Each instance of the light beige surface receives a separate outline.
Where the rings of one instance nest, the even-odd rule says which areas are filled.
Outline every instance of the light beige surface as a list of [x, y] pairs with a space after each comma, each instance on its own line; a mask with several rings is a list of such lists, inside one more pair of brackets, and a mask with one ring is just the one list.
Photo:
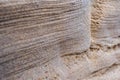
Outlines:
[[[46, 63], [41, 65], [25, 71], [15, 75], [10, 76], [12, 77], [8, 77], [4, 80], [120, 80], [120, 75], [119, 77], [120, 71], [120, 28], [120, 8], [119, 10], [120, 4], [119, 6], [120, 2], [119, 0], [91, 0], [91, 37], [88, 38], [91, 39], [91, 46], [85, 51], [72, 54], [68, 54], [60, 56], [58, 56], [55, 58]], [[86, 0], [80, 0], [83, 1], [88, 1]], [[87, 33], [82, 33], [85, 34]]]
[[[54, 58], [58, 56], [62, 56], [66, 54], [73, 54], [76, 52], [82, 52], [88, 49], [90, 45], [90, 12], [89, 8], [90, 8], [88, 0], [59, 0], [35, 0], [37, 1], [29, 0], [0, 0], [0, 78], [3, 79], [8, 79], [12, 80], [15, 79], [14, 76], [25, 71], [33, 68], [37, 66], [40, 66], [50, 61]], [[60, 63], [59, 65], [63, 63], [60, 60], [59, 64]], [[8, 78], [10, 77], [14, 78], [12, 79]]]

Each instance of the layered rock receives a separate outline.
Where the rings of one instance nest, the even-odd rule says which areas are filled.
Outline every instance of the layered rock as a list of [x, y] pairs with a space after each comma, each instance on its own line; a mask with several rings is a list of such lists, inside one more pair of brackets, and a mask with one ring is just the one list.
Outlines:
[[112, 45], [120, 43], [119, 39], [120, 37], [120, 26], [119, 28], [120, 22], [119, 24], [120, 20], [120, 8], [119, 10], [120, 4], [119, 6], [120, 2], [119, 0], [92, 0], [93, 5], [92, 8], [92, 23], [91, 27], [93, 39], [98, 39], [95, 41], [99, 41], [104, 42], [105, 45]]
[[[10, 79], [11, 77], [11, 80], [15, 79], [14, 75], [18, 74], [35, 67], [40, 66], [54, 58], [58, 56], [61, 56], [67, 54], [73, 54], [76, 52], [82, 52], [88, 49], [90, 45], [90, 20], [89, 1], [87, 0], [60, 0], [62, 1], [56, 0], [57, 1], [51, 0], [52, 1], [44, 0], [38, 0], [34, 1], [28, 0], [21, 1], [15, 0], [0, 0], [0, 46], [0, 78], [3, 79]], [[59, 65], [63, 63], [60, 61]], [[58, 60], [54, 60], [57, 61], [58, 63]]]
[[[58, 14], [51, 15], [55, 20], [51, 21], [49, 21], [49, 19], [51, 20], [50, 15], [46, 15], [43, 17], [49, 17], [44, 19], [48, 20], [48, 22], [56, 22], [56, 24], [54, 25], [46, 26], [42, 27], [41, 23], [46, 24], [46, 22], [45, 21], [41, 20], [44, 22], [39, 23], [41, 18], [39, 15], [41, 11], [42, 12], [40, 8], [38, 11], [35, 8], [41, 7], [41, 1], [33, 4], [33, 2], [32, 2], [32, 6], [30, 5], [26, 5], [29, 2], [33, 1], [26, 0], [22, 1], [18, 1], [14, 3], [9, 1], [9, 5], [6, 1], [1, 1], [1, 6], [2, 14], [0, 12], [2, 22], [1, 23], [1, 30], [5, 30], [0, 32], [1, 34], [1, 45], [6, 45], [14, 41], [19, 40], [21, 45], [21, 41], [28, 38], [33, 39], [32, 43], [28, 41], [25, 42], [29, 42], [26, 44], [33, 44], [34, 42], [38, 44], [40, 39], [35, 39], [34, 41], [33, 37], [37, 37], [42, 35], [39, 34], [43, 34], [48, 35], [47, 37], [50, 38], [49, 36], [51, 33], [55, 33], [55, 36], [51, 35], [51, 36], [55, 38], [52, 40], [54, 40], [58, 37], [63, 40], [54, 47], [53, 42], [52, 42], [50, 46], [46, 47], [39, 48], [39, 47], [35, 45], [38, 49], [32, 47], [27, 50], [26, 48], [22, 48], [24, 49], [23, 53], [18, 51], [15, 53], [20, 55], [11, 55], [0, 57], [0, 61], [4, 61], [7, 63], [3, 63], [0, 67], [1, 73], [3, 78], [0, 79], [11, 80], [119, 80], [120, 78], [119, 73], [120, 75], [120, 36], [119, 38], [120, 32], [119, 22], [120, 20], [120, 8], [119, 10], [120, 4], [119, 6], [120, 2], [119, 0], [91, 0], [91, 19], [90, 21], [89, 19], [90, 15], [89, 14], [89, 0], [63, 0], [63, 2], [58, 0], [58, 2], [57, 1], [47, 1], [48, 4], [43, 7], [46, 7], [50, 5], [50, 4], [57, 3], [53, 6], [58, 6], [58, 3], [60, 4], [59, 7], [50, 9], [42, 9], [44, 13], [48, 13], [45, 11], [49, 11], [53, 12], [56, 11], [57, 13], [65, 10], [69, 10], [67, 12], [63, 12], [63, 14], [59, 13], [59, 20], [63, 21], [60, 23], [56, 20]], [[8, 46], [9, 48], [5, 47], [4, 50], [1, 47], [1, 51], [3, 51], [0, 55], [4, 55], [7, 51], [21, 50], [19, 48], [12, 44], [15, 47]], [[13, 19], [16, 23], [16, 19], [15, 17], [25, 20], [27, 16], [29, 22], [25, 21], [19, 23], [13, 24], [9, 24], [7, 29], [7, 22], [11, 22], [13, 21], [8, 19]], [[19, 72], [15, 71], [12, 73], [5, 75], [6, 74], [5, 70], [7, 71], [14, 70], [12, 69], [18, 70], [16, 66], [19, 64], [15, 64], [19, 61], [23, 61], [20, 64], [20, 68], [23, 67], [25, 68]], [[27, 61], [31, 61], [29, 63], [33, 65], [31, 67], [28, 63], [25, 65], [21, 64]], [[4, 11], [3, 7], [8, 6], [6, 5], [12, 6], [14, 5], [17, 7], [7, 7], [5, 8], [7, 12]], [[24, 12], [26, 13], [23, 12], [29, 9], [33, 9], [35, 11]], [[26, 55], [20, 58], [16, 57], [19, 56], [28, 53], [27, 57]], [[34, 60], [33, 55], [37, 57], [38, 63]], [[91, 31], [90, 31], [88, 26], [91, 20]], [[62, 36], [56, 35], [58, 31], [62, 33], [59, 34], [64, 36]], [[46, 53], [46, 56], [43, 56], [43, 60], [39, 57], [41, 56]], [[9, 39], [11, 35], [14, 38], [10, 41]], [[66, 15], [68, 19], [62, 20]], [[39, 25], [36, 27], [32, 28], [30, 27], [33, 26], [34, 25]], [[89, 48], [89, 42], [91, 38], [91, 45]], [[15, 4], [19, 5], [18, 4], [22, 5], [22, 9], [20, 6], [17, 6]], [[8, 64], [10, 62], [9, 59], [12, 59], [12, 63]], [[44, 31], [44, 27], [48, 30], [49, 31]], [[42, 6], [45, 4], [43, 0], [42, 2]], [[25, 67], [24, 66], [29, 66], [29, 67], [29, 69]], [[72, 37], [72, 41], [68, 38]], [[13, 15], [14, 9], [16, 14], [14, 14]], [[11, 15], [9, 14], [4, 14], [7, 13], [12, 13]], [[21, 27], [25, 27], [28, 26], [28, 28], [24, 28]], [[19, 38], [24, 37], [23, 40]], [[23, 6], [23, 3], [27, 3], [26, 4]], [[26, 15], [28, 15], [24, 18], [25, 13]], [[33, 64], [33, 60], [36, 63], [34, 64]], [[30, 23], [28, 24], [22, 24], [24, 23]], [[79, 7], [81, 8], [77, 9], [75, 9]], [[30, 17], [35, 17], [34, 19]], [[16, 30], [20, 28], [21, 30]], [[47, 33], [50, 31], [49, 35]], [[19, 16], [14, 16], [14, 15], [18, 15]], [[77, 18], [72, 18], [72, 17], [76, 17]], [[37, 35], [32, 35], [32, 34], [36, 34]], [[74, 10], [70, 10], [70, 9], [70, 8]], [[68, 33], [66, 29], [68, 29]], [[9, 68], [9, 66], [11, 67], [13, 68]], [[27, 34], [24, 36], [22, 35]], [[65, 16], [62, 15], [65, 14]], [[65, 31], [65, 33], [62, 32]], [[35, 15], [38, 14], [37, 16]], [[36, 21], [31, 21], [34, 20]], [[17, 26], [12, 26], [15, 25]], [[82, 26], [85, 25], [87, 26]], [[5, 28], [3, 27], [6, 26]], [[53, 28], [48, 28], [51, 27]], [[5, 36], [2, 35], [4, 34]], [[15, 60], [13, 59], [16, 58]]]

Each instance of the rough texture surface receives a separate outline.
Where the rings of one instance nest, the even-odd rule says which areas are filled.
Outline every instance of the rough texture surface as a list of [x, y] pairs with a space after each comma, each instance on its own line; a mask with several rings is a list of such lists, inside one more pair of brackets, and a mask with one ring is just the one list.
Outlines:
[[[67, 54], [73, 54], [76, 52], [82, 52], [88, 49], [90, 45], [90, 18], [89, 1], [87, 0], [60, 0], [55, 0], [57, 1], [51, 0], [52, 1], [44, 0], [38, 0], [34, 1], [28, 0], [20, 1], [22, 0], [0, 0], [0, 78], [5, 79], [11, 77], [12, 77], [17, 74], [21, 73], [29, 69], [33, 68], [37, 66], [40, 66], [54, 58], [58, 56], [61, 56]], [[59, 63], [62, 64], [62, 62]]]
[[[91, 0], [91, 31], [87, 31], [90, 32], [91, 32], [91, 36], [87, 35], [89, 36], [88, 41], [91, 39], [91, 45], [88, 49], [81, 52], [76, 52], [73, 54], [68, 53], [68, 54], [56, 56], [55, 58], [49, 59], [48, 58], [46, 59], [50, 61], [38, 66], [36, 66], [38, 63], [33, 64], [37, 67], [34, 67], [34, 68], [27, 70], [27, 69], [23, 72], [18, 73], [20, 74], [13, 73], [12, 76], [6, 75], [10, 77], [2, 78], [4, 80], [120, 80], [120, 75], [119, 77], [120, 71], [120, 7], [120, 1], [118, 0]], [[85, 3], [88, 1], [86, 0], [77, 0], [75, 1], [80, 1]], [[0, 56], [1, 61], [8, 59], [10, 59], [6, 57], [7, 58], [1, 58]], [[75, 23], [73, 28], [72, 28], [74, 32], [75, 25], [77, 21], [72, 22]], [[84, 42], [82, 39], [83, 36], [80, 36], [80, 41]], [[67, 50], [65, 46], [64, 49], [62, 47], [62, 50], [68, 51]], [[56, 49], [60, 49], [58, 48], [55, 48], [55, 50], [57, 54], [58, 52]], [[1, 66], [0, 65], [0, 70], [2, 70]], [[86, 34], [86, 32], [81, 33], [84, 34]], [[24, 58], [21, 58], [21, 60], [24, 60]], [[29, 59], [33, 56], [32, 54]], [[1, 39], [0, 39], [1, 41], [5, 41]], [[81, 44], [77, 44], [80, 46], [81, 46]], [[69, 0], [65, 0], [63, 1], [67, 1]], [[72, 0], [70, 1], [74, 1], [76, 0]], [[73, 49], [76, 48], [75, 46]], [[27, 3], [28, 0], [26, 0]], [[71, 6], [70, 4], [69, 8]], [[90, 16], [89, 13], [88, 16]], [[4, 33], [2, 32], [1, 32], [2, 34]], [[73, 44], [70, 45], [73, 46]], [[82, 13], [81, 16], [83, 15]]]

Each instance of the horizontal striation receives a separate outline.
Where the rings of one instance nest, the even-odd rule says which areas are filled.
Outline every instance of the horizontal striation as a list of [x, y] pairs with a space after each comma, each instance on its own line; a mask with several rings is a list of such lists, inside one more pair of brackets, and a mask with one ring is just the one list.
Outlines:
[[120, 25], [119, 27], [120, 23], [120, 8], [119, 10], [120, 4], [119, 6], [120, 2], [119, 0], [113, 0], [115, 1], [109, 0], [92, 0], [94, 1], [92, 7], [92, 11], [93, 9], [92, 14], [92, 20], [91, 18], [92, 22], [92, 36], [97, 39], [98, 37], [98, 39], [102, 38], [106, 39], [104, 38], [119, 38], [120, 34]]
[[72, 0], [50, 1], [44, 0], [46, 1], [40, 0], [36, 0], [35, 2], [31, 0], [17, 1], [19, 0], [0, 0], [0, 77], [3, 78], [8, 78], [39, 65], [40, 66], [54, 58], [61, 55], [77, 52], [82, 52], [89, 48], [90, 42], [90, 29], [89, 25], [90, 23], [89, 18], [90, 20], [89, 14], [90, 16], [89, 9], [89, 1], [87, 0]]

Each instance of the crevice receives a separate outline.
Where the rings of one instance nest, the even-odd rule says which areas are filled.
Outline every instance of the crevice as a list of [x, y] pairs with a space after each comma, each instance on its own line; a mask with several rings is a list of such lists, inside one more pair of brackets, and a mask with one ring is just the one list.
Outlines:
[[82, 55], [87, 53], [88, 51], [87, 49], [86, 51], [79, 53], [71, 53], [62, 55], [61, 57], [71, 56], [78, 55]]
[[91, 73], [90, 77], [102, 76], [103, 75], [109, 71], [114, 69], [118, 66], [120, 65], [118, 64], [114, 64], [116, 63], [112, 64], [111, 66], [100, 69]]

